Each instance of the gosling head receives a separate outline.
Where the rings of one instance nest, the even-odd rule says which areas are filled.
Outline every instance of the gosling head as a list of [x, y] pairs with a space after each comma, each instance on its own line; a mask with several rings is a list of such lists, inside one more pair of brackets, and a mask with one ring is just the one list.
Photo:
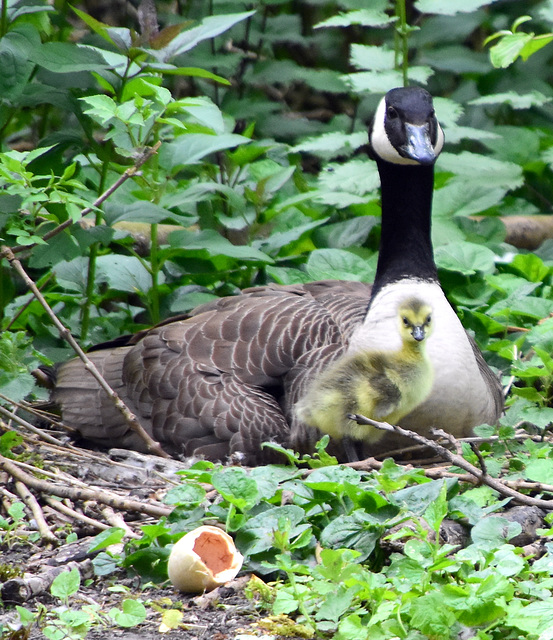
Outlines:
[[376, 160], [380, 159], [394, 164], [423, 165], [432, 165], [442, 150], [444, 142], [444, 135], [435, 115], [432, 97], [427, 91], [419, 87], [401, 87], [390, 90], [380, 102], [376, 112], [369, 132], [370, 148]]
[[422, 343], [430, 334], [432, 330], [432, 309], [430, 305], [416, 298], [409, 298], [401, 303], [398, 308], [398, 314], [400, 334], [404, 343]]

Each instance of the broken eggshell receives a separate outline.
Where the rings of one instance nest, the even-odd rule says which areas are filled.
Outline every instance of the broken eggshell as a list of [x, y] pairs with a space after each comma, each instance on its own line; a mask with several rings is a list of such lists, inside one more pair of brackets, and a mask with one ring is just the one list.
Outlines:
[[227, 533], [216, 527], [206, 525], [198, 528], [186, 534], [172, 548], [168, 562], [168, 575], [173, 585], [180, 591], [194, 593], [208, 591], [220, 586], [233, 579], [239, 571], [243, 562], [243, 557], [237, 550], [232, 539]]

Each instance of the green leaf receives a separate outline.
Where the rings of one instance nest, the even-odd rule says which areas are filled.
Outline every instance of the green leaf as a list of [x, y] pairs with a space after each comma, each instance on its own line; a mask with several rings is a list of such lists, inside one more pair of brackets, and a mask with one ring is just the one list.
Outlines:
[[477, 184], [485, 185], [488, 189], [491, 183], [495, 188], [515, 189], [523, 184], [524, 180], [521, 167], [512, 162], [507, 162], [478, 154], [465, 151], [456, 154], [442, 153], [439, 160], [440, 170], [445, 170], [455, 174], [454, 181], [459, 180], [466, 181], [472, 185]]
[[469, 181], [462, 181], [450, 181], [443, 187], [435, 192], [433, 207], [433, 218], [439, 222], [449, 221], [453, 216], [467, 216], [477, 214], [497, 205], [503, 200], [507, 189], [487, 186], [483, 184], [474, 184]]
[[525, 466], [525, 477], [532, 481], [553, 485], [553, 466], [550, 459], [530, 459]]
[[202, 41], [213, 38], [228, 30], [236, 24], [254, 15], [254, 10], [240, 13], [223, 15], [215, 15], [204, 18], [199, 26], [184, 31], [171, 40], [169, 44], [158, 51], [151, 51], [158, 59], [165, 61], [182, 54], [197, 46]]
[[[394, 51], [383, 46], [352, 44], [351, 49], [350, 63], [356, 68], [360, 70], [378, 71], [391, 70], [395, 68], [395, 56]], [[440, 115], [440, 123], [441, 121], [441, 113]]]
[[81, 582], [81, 578], [78, 569], [74, 568], [69, 571], [65, 571], [61, 573], [54, 579], [50, 588], [50, 591], [52, 595], [65, 601], [68, 598], [78, 592]]
[[266, 263], [271, 263], [274, 261], [268, 255], [252, 247], [243, 245], [234, 245], [229, 241], [214, 230], [207, 229], [199, 232], [194, 232], [185, 230], [172, 232], [169, 236], [169, 241], [172, 247], [183, 247], [185, 251], [200, 251], [205, 252], [206, 257], [222, 255], [243, 260], [251, 260]]
[[112, 65], [105, 59], [100, 50], [94, 47], [77, 45], [63, 42], [48, 42], [43, 45], [39, 52], [31, 52], [30, 58], [34, 63], [39, 65], [54, 73], [73, 73], [82, 71], [97, 72], [112, 68]]
[[327, 248], [344, 249], [355, 246], [362, 246], [368, 238], [370, 232], [374, 226], [378, 224], [379, 220], [371, 216], [362, 216], [336, 223], [327, 225], [317, 230], [313, 237], [317, 245], [322, 245]]
[[511, 265], [522, 275], [528, 280], [532, 282], [543, 282], [551, 271], [551, 268], [546, 266], [540, 258], [534, 254], [528, 253], [530, 254], [517, 254], [512, 260]]
[[475, 524], [471, 531], [471, 536], [473, 543], [483, 550], [490, 550], [497, 549], [521, 532], [521, 525], [517, 522], [512, 522], [500, 516], [490, 516], [481, 520]]
[[495, 0], [417, 0], [415, 6], [419, 12], [429, 14], [454, 15], [457, 13], [470, 13], [475, 11], [481, 7], [491, 4]]
[[150, 64], [144, 69], [148, 71], [160, 72], [164, 75], [177, 75], [203, 78], [227, 85], [231, 85], [230, 81], [223, 77], [201, 68], [191, 67], [175, 67], [172, 65], [168, 65], [161, 63], [157, 64]]
[[136, 222], [152, 224], [161, 222], [173, 216], [172, 212], [156, 204], [147, 201], [140, 200], [127, 204], [111, 202], [105, 208], [105, 215], [106, 221], [109, 225], [113, 225], [120, 221]]
[[89, 554], [108, 547], [115, 544], [119, 544], [123, 539], [125, 535], [125, 530], [117, 527], [112, 527], [95, 536], [88, 550]]
[[521, 58], [525, 61], [532, 55], [550, 43], [553, 39], [553, 34], [543, 34], [538, 36], [534, 36], [531, 41], [525, 44], [520, 53]]
[[326, 594], [324, 599], [317, 611], [315, 617], [316, 620], [329, 620], [333, 622], [338, 623], [340, 619], [348, 610], [352, 603], [354, 598], [354, 591], [344, 585], [339, 585], [337, 589]]
[[256, 481], [248, 475], [242, 468], [232, 467], [214, 473], [212, 477], [212, 482], [213, 486], [221, 495], [226, 500], [242, 511], [249, 511], [260, 499]]
[[451, 637], [451, 630], [456, 621], [456, 616], [451, 610], [444, 606], [443, 598], [439, 592], [432, 592], [414, 599], [412, 604], [411, 625], [430, 638], [446, 640]]
[[364, 512], [364, 510], [358, 509], [349, 515], [341, 516], [335, 519], [322, 530], [320, 540], [322, 545], [335, 549], [342, 548], [354, 549], [360, 553], [357, 559], [360, 562], [366, 560], [374, 550], [384, 530], [370, 515]]
[[0, 63], [2, 71], [0, 75], [0, 94], [3, 100], [17, 101], [28, 86], [27, 83], [33, 70], [34, 66], [30, 60], [31, 55], [37, 55], [42, 45], [39, 34], [30, 25], [22, 26], [5, 34], [0, 40]]
[[516, 110], [528, 109], [532, 107], [539, 107], [545, 105], [553, 99], [536, 90], [526, 93], [519, 93], [512, 91], [486, 95], [473, 99], [468, 103], [472, 105], [503, 105], [507, 104]]
[[520, 32], [507, 34], [501, 37], [498, 43], [494, 45], [490, 48], [490, 59], [495, 68], [505, 68], [511, 65], [519, 56], [523, 50], [532, 40], [534, 34]]
[[306, 269], [309, 275], [313, 280], [337, 279], [372, 282], [376, 271], [376, 259], [369, 262], [357, 256], [353, 253], [339, 249], [319, 249], [314, 251], [310, 254], [306, 265]]
[[112, 608], [109, 612], [110, 617], [121, 627], [127, 628], [134, 627], [144, 622], [147, 616], [147, 612], [144, 606], [140, 601], [131, 599], [125, 599], [122, 604], [122, 609]]
[[110, 25], [101, 22], [86, 13], [75, 7], [71, 6], [70, 8], [75, 12], [80, 19], [96, 33], [111, 44], [117, 46], [118, 43], [111, 38], [110, 31]]
[[182, 167], [187, 165], [196, 164], [205, 157], [213, 153], [227, 149], [233, 148], [242, 144], [247, 144], [251, 142], [249, 138], [236, 134], [229, 134], [213, 135], [197, 133], [192, 133], [181, 136], [178, 141], [164, 144], [161, 148], [159, 154], [160, 161], [163, 166], [171, 171], [175, 171]]
[[152, 285], [152, 278], [150, 273], [141, 261], [137, 258], [133, 256], [129, 256], [113, 254], [99, 256], [97, 260], [97, 280], [107, 283], [111, 289], [132, 293], [145, 294], [149, 291]]
[[274, 532], [279, 530], [279, 523], [286, 522], [290, 524], [289, 535], [291, 539], [299, 535], [311, 525], [305, 523], [305, 511], [297, 505], [285, 505], [268, 509], [249, 519], [237, 533], [236, 543], [242, 554], [254, 555], [274, 548]]
[[314, 137], [308, 138], [291, 149], [292, 152], [303, 152], [312, 153], [327, 160], [339, 156], [348, 156], [354, 153], [355, 150], [367, 143], [367, 134], [363, 132], [348, 134], [340, 132], [333, 132]]
[[464, 275], [473, 275], [477, 273], [492, 273], [495, 269], [495, 255], [491, 250], [484, 246], [466, 242], [456, 242], [436, 248], [435, 256], [436, 262], [439, 268], [458, 272]]
[[521, 607], [521, 600], [515, 600], [510, 603], [505, 623], [521, 631], [532, 635], [537, 636], [543, 632], [550, 630], [553, 624], [553, 598], [549, 597], [541, 601], [531, 603], [527, 606]]
[[430, 505], [438, 499], [442, 493], [444, 480], [435, 480], [423, 484], [405, 488], [395, 492], [390, 497], [393, 503], [406, 509], [418, 515], [423, 514]]
[[255, 248], [261, 250], [265, 253], [275, 255], [283, 248], [289, 248], [294, 242], [299, 241], [302, 237], [306, 235], [311, 231], [326, 223], [326, 218], [297, 225], [286, 231], [273, 231], [268, 237], [261, 240], [254, 241], [251, 245]]
[[[403, 76], [401, 71], [394, 70], [387, 71], [370, 71], [353, 73], [342, 76], [344, 81], [348, 84], [353, 91], [357, 93], [384, 93], [393, 88], [402, 85]], [[432, 68], [428, 66], [413, 66], [409, 68], [409, 77], [412, 82], [416, 82], [422, 84], [426, 84], [428, 80], [433, 74]]]
[[369, 193], [374, 192], [376, 198], [376, 190], [379, 185], [379, 178], [375, 163], [364, 160], [351, 160], [342, 164], [328, 164], [318, 177], [318, 184], [320, 188], [331, 191], [344, 192], [362, 195]]
[[170, 505], [186, 506], [188, 508], [194, 507], [200, 504], [204, 499], [206, 495], [206, 491], [201, 486], [193, 484], [183, 484], [178, 486], [169, 488], [163, 502]]
[[369, 8], [351, 11], [334, 16], [323, 21], [315, 25], [315, 28], [336, 27], [349, 27], [353, 25], [358, 25], [366, 27], [383, 27], [395, 21], [396, 17], [391, 17], [385, 12], [388, 8], [388, 0], [371, 0], [371, 7]]
[[433, 530], [438, 534], [442, 523], [448, 512], [447, 491], [447, 487], [445, 482], [441, 488], [440, 493], [437, 499], [430, 503], [423, 515], [424, 520], [428, 523]]

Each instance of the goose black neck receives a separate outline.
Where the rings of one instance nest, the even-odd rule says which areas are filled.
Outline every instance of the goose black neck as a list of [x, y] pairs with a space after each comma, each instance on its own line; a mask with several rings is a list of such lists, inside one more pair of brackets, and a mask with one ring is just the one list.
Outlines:
[[400, 165], [378, 159], [377, 163], [381, 181], [382, 216], [380, 250], [373, 290], [373, 296], [386, 285], [405, 278], [438, 281], [431, 240], [431, 214], [434, 179], [434, 166]]

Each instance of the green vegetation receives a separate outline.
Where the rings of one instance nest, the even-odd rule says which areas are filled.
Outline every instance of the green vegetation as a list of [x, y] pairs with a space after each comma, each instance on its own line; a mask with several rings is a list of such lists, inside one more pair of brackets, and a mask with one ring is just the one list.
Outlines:
[[[553, 89], [551, 85], [553, 6], [550, 1], [419, 0], [414, 3], [352, 0], [178, 2], [176, 7], [160, 0], [137, 21], [115, 15], [96, 18], [65, 3], [2, 0], [0, 22], [0, 232], [3, 245], [12, 249], [59, 318], [85, 347], [144, 327], [210, 299], [251, 285], [339, 278], [372, 281], [379, 238], [378, 182], [375, 165], [362, 152], [368, 120], [382, 93], [407, 81], [425, 85], [436, 97], [436, 111], [446, 133], [447, 147], [437, 164], [433, 238], [441, 282], [465, 324], [510, 388], [507, 412], [497, 428], [482, 427], [479, 454], [491, 476], [545, 483], [541, 493], [551, 496], [553, 448], [548, 439], [514, 438], [522, 427], [531, 435], [545, 435], [553, 420], [553, 243], [551, 238], [532, 251], [506, 243], [508, 218], [524, 215], [535, 224], [551, 213], [553, 198]], [[485, 516], [506, 504], [488, 487], [469, 488], [455, 479], [428, 480], [424, 473], [385, 462], [382, 470], [365, 473], [334, 465], [322, 446], [307, 463], [315, 469], [306, 477], [292, 451], [289, 467], [262, 467], [249, 471], [202, 463], [183, 473], [183, 484], [170, 491], [166, 502], [176, 507], [171, 517], [143, 528], [141, 540], [128, 543], [123, 558], [104, 551], [95, 560], [96, 575], [109, 576], [121, 567], [135, 570], [148, 580], [164, 581], [170, 544], [205, 519], [223, 521], [253, 570], [277, 582], [264, 592], [265, 606], [294, 619], [317, 637], [419, 640], [456, 638], [465, 627], [478, 639], [551, 638], [553, 571], [549, 541], [544, 555], [535, 560], [509, 542], [518, 526]], [[0, 267], [0, 394], [5, 407], [41, 394], [29, 372], [39, 364], [69, 357], [72, 353], [6, 259]], [[99, 610], [72, 611], [68, 603], [80, 585], [61, 577], [51, 590], [63, 607], [44, 615], [44, 633], [48, 638], [85, 637], [90, 625], [106, 623]], [[461, 551], [440, 543], [436, 535], [445, 516], [460, 521], [470, 530], [470, 544]], [[1, 544], [10, 545], [25, 514], [17, 501], [0, 521]], [[129, 600], [109, 617], [122, 627], [139, 623], [143, 604]], [[0, 440], [1, 455], [12, 456], [17, 444], [8, 431]], [[111, 530], [97, 540], [98, 549], [122, 539], [123, 531]], [[204, 482], [213, 484], [221, 499], [214, 504], [205, 502]], [[32, 625], [36, 616], [21, 608], [22, 625]], [[466, 445], [464, 456], [478, 466], [477, 455]], [[392, 549], [395, 540], [405, 542], [401, 553]]]

